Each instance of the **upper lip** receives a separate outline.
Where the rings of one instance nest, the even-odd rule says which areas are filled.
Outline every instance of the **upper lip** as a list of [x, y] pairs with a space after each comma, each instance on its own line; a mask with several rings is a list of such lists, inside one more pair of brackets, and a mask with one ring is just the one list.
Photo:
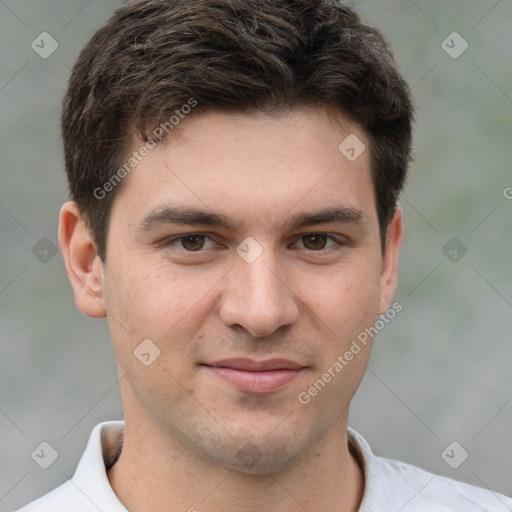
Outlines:
[[260, 361], [256, 361], [245, 358], [233, 358], [231, 359], [225, 359], [210, 363], [204, 363], [208, 366], [230, 368], [238, 370], [258, 372], [256, 371], [287, 370], [298, 370], [304, 367], [304, 366], [296, 362], [284, 359], [277, 358]]

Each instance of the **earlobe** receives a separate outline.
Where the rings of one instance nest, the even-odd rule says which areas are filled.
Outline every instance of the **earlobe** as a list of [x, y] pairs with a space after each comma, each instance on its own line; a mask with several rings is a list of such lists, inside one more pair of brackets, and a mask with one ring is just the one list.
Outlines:
[[393, 218], [389, 224], [386, 237], [386, 246], [382, 261], [381, 280], [381, 295], [378, 315], [384, 314], [389, 307], [397, 286], [398, 280], [398, 265], [399, 251], [402, 243], [404, 230], [403, 225], [403, 213], [401, 208], [396, 206]]
[[86, 226], [85, 220], [80, 212], [76, 203], [68, 200], [61, 208], [59, 222], [59, 241], [63, 255], [67, 272], [73, 291], [76, 304], [82, 313], [88, 316], [97, 318], [106, 317], [106, 310], [104, 302], [103, 283], [103, 266], [97, 254], [96, 247]]

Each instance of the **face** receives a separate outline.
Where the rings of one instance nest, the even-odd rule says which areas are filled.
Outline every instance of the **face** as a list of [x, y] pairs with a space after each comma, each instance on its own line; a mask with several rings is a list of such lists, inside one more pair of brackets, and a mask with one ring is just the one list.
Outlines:
[[[401, 238], [401, 219], [399, 209], [390, 227], [386, 254], [382, 257], [368, 149], [352, 162], [337, 148], [348, 135], [355, 135], [369, 148], [365, 132], [349, 122], [334, 123], [325, 111], [302, 109], [278, 118], [262, 114], [198, 113], [182, 121], [180, 135], [155, 148], [131, 172], [115, 200], [111, 216], [106, 263], [101, 267], [101, 303], [108, 315], [115, 350], [122, 373], [123, 404], [142, 421], [151, 422], [177, 442], [204, 459], [230, 469], [259, 473], [281, 470], [313, 447], [327, 432], [346, 421], [350, 402], [365, 371], [371, 341], [348, 360], [344, 356], [359, 335], [387, 309], [396, 285], [396, 257]], [[323, 384], [308, 392], [323, 375]]]

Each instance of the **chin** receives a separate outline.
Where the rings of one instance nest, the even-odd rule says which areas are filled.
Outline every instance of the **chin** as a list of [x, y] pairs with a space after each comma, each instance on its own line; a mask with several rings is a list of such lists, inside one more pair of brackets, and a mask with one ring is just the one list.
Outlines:
[[229, 470], [243, 475], [262, 476], [274, 476], [288, 469], [300, 457], [296, 454], [272, 451], [272, 453], [266, 453], [259, 447], [251, 442], [248, 442], [236, 452], [231, 454], [229, 458], [225, 457], [221, 460], [217, 460], [216, 462]]
[[246, 475], [269, 476], [281, 473], [295, 464], [303, 455], [310, 445], [306, 441], [298, 446], [296, 436], [285, 435], [281, 440], [275, 436], [271, 439], [267, 433], [258, 438], [254, 436], [239, 437], [219, 440], [210, 440], [207, 446], [202, 447], [202, 453], [212, 463], [233, 472]]

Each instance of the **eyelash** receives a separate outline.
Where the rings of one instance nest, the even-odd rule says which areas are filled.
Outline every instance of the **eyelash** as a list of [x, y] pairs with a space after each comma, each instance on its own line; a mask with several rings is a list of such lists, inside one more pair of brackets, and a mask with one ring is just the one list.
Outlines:
[[[325, 236], [330, 240], [334, 242], [336, 246], [317, 250], [312, 250], [304, 249], [307, 251], [313, 253], [323, 253], [348, 245], [348, 242], [323, 232], [312, 232], [301, 235], [297, 239], [297, 241], [309, 236], [316, 235], [321, 235]], [[204, 237], [209, 240], [214, 241], [211, 237], [204, 233], [187, 233], [166, 239], [161, 244], [162, 247], [167, 248], [171, 246], [176, 242], [183, 240], [190, 236]], [[190, 254], [205, 252], [208, 249], [200, 249], [196, 251], [191, 251], [181, 247], [178, 249]]]

